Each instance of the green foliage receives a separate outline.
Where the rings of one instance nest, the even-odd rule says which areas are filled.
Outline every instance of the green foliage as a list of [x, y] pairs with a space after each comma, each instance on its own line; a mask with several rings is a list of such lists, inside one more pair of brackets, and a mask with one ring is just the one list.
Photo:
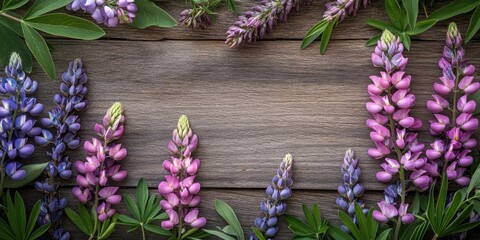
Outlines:
[[21, 169], [22, 169], [26, 171], [26, 176], [24, 179], [20, 180], [12, 180], [11, 178], [7, 177], [5, 178], [4, 183], [4, 188], [18, 188], [23, 186], [33, 181], [40, 176], [43, 172], [48, 163], [40, 163], [38, 164], [33, 164], [23, 165]]
[[140, 29], [144, 29], [150, 26], [167, 27], [172, 27], [178, 25], [175, 19], [165, 11], [156, 5], [153, 1], [149, 0], [136, 0], [135, 3], [137, 7], [137, 12], [134, 20], [132, 25]]
[[218, 214], [224, 219], [227, 224], [228, 225], [222, 228], [218, 227], [217, 226], [218, 230], [213, 230], [203, 229], [207, 233], [213, 235], [224, 240], [243, 240], [245, 239], [243, 230], [241, 225], [233, 209], [225, 202], [217, 199], [215, 202], [215, 208]]
[[289, 225], [290, 230], [294, 235], [293, 239], [312, 240], [319, 240], [324, 238], [329, 228], [327, 220], [323, 220], [321, 217], [320, 211], [317, 204], [314, 204], [310, 210], [306, 205], [302, 205], [303, 211], [306, 223], [291, 215], [286, 215], [284, 216], [287, 221]]
[[446, 205], [447, 201], [448, 183], [448, 179], [444, 173], [442, 180], [439, 193], [435, 201], [434, 187], [432, 186], [429, 194], [428, 205], [426, 212], [426, 217], [430, 224], [432, 230], [437, 237], [442, 237], [461, 232], [464, 232], [474, 228], [480, 225], [480, 221], [472, 222], [467, 221], [473, 209], [473, 204], [469, 200], [471, 199], [466, 199], [468, 193], [463, 189], [456, 191], [452, 200], [448, 206]]
[[[365, 216], [360, 206], [355, 202], [355, 215], [357, 220], [357, 224], [355, 224], [349, 215], [343, 211], [339, 211], [339, 216], [342, 222], [349, 230], [354, 239], [359, 240], [370, 240], [374, 239], [379, 240], [384, 240], [389, 239], [392, 228], [389, 228], [381, 230], [377, 221], [373, 219], [373, 208], [369, 210], [368, 214]], [[339, 240], [341, 238], [334, 238]]]
[[95, 24], [89, 21], [63, 13], [48, 13], [69, 4], [72, 0], [38, 0], [31, 6], [23, 17], [15, 12], [10, 12], [25, 5], [29, 0], [4, 0], [0, 10], [0, 32], [2, 36], [2, 40], [7, 39], [0, 43], [0, 64], [4, 66], [8, 63], [8, 56], [13, 51], [19, 52], [24, 64], [24, 69], [30, 73], [32, 66], [32, 55], [51, 80], [55, 78], [55, 68], [52, 57], [50, 52], [51, 48], [39, 32], [44, 32], [53, 35], [77, 39], [90, 40], [97, 39], [103, 36], [105, 32]]
[[328, 19], [324, 19], [318, 23], [311, 28], [305, 35], [301, 44], [301, 49], [305, 48], [310, 45], [313, 41], [319, 38], [321, 39], [320, 44], [320, 53], [323, 54], [325, 53], [327, 47], [333, 31], [333, 28], [337, 25], [338, 21], [337, 19], [327, 20]]
[[[435, 18], [418, 21], [419, 5], [419, 0], [402, 0], [400, 4], [398, 0], [385, 0], [385, 8], [390, 21], [389, 22], [373, 19], [367, 20], [367, 24], [382, 31], [387, 29], [396, 35], [399, 36], [406, 49], [409, 50], [411, 43], [410, 37], [416, 35], [423, 33], [435, 25], [439, 20]], [[375, 45], [381, 35], [377, 35], [367, 42], [367, 46]]]
[[5, 196], [5, 217], [0, 219], [0, 240], [10, 240], [14, 239], [19, 240], [34, 240], [41, 237], [45, 233], [46, 233], [50, 226], [50, 224], [47, 224], [35, 229], [36, 222], [40, 211], [40, 201], [37, 201], [32, 210], [27, 220], [26, 208], [24, 202], [22, 198], [18, 192], [15, 193], [14, 199], [12, 199], [8, 191]]
[[98, 219], [95, 207], [92, 207], [91, 211], [87, 210], [84, 205], [79, 203], [78, 208], [79, 212], [78, 213], [73, 210], [69, 208], [65, 208], [65, 212], [68, 217], [77, 227], [81, 231], [88, 236], [95, 236], [97, 240], [103, 240], [107, 239], [114, 232], [117, 222], [117, 214], [103, 222], [100, 222]]
[[131, 196], [125, 194], [124, 197], [125, 203], [130, 215], [121, 214], [118, 216], [119, 224], [126, 225], [129, 227], [128, 232], [132, 232], [139, 228], [144, 236], [145, 229], [150, 232], [164, 236], [171, 236], [171, 232], [163, 229], [159, 225], [156, 221], [168, 219], [167, 213], [161, 213], [160, 200], [156, 198], [155, 194], [149, 194], [148, 186], [144, 178], [141, 178], [137, 186], [135, 198], [135, 202]]

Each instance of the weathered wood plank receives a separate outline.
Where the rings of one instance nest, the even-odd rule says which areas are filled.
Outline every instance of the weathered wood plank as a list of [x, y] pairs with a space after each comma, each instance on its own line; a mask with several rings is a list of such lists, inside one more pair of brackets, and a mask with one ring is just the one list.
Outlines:
[[[187, 40], [203, 40], [207, 39], [224, 40], [226, 35], [225, 34], [229, 26], [235, 22], [236, 16], [228, 11], [224, 3], [221, 4], [215, 22], [206, 30], [194, 30], [181, 26], [177, 26], [173, 28], [167, 29], [152, 27], [145, 30], [139, 30], [131, 26], [123, 25], [116, 28], [105, 28], [107, 34], [106, 39], [150, 40], [180, 39]], [[295, 11], [291, 14], [287, 23], [281, 23], [275, 27], [274, 32], [265, 38], [269, 40], [276, 39], [302, 39], [305, 33], [315, 24], [320, 21], [325, 8], [324, 6], [325, 0], [316, 0], [312, 5], [306, 6], [302, 6], [298, 12]], [[378, 31], [366, 25], [365, 20], [373, 18], [387, 19], [384, 8], [384, 1], [371, 1], [367, 9], [360, 9], [356, 17], [349, 17], [336, 28], [334, 33], [331, 39], [368, 39], [379, 33]], [[443, 40], [448, 23], [448, 20], [438, 24], [439, 27], [432, 29], [421, 35], [415, 37], [415, 39], [430, 40]], [[184, 1], [167, 0], [157, 3], [163, 8], [176, 18], [182, 10], [186, 8]], [[237, 1], [239, 12], [250, 10], [251, 6], [256, 4], [260, 1], [254, 0]], [[464, 15], [453, 19], [464, 33], [468, 25], [469, 21], [468, 15]], [[448, 0], [437, 1], [435, 8], [447, 4]], [[76, 14], [83, 17], [90, 18], [87, 14]], [[313, 48], [319, 48], [315, 43]]]
[[[145, 177], [151, 187], [156, 186], [164, 173], [161, 169], [162, 161], [168, 157], [167, 144], [180, 114], [187, 114], [200, 139], [198, 155], [203, 160], [198, 178], [205, 188], [263, 188], [267, 184], [285, 153], [290, 152], [295, 156], [294, 170], [297, 189], [322, 189], [335, 190], [340, 180], [339, 169], [345, 150], [350, 147], [357, 151], [364, 174], [363, 179], [367, 189], [382, 190], [384, 186], [375, 182], [374, 174], [379, 168], [378, 162], [368, 157], [365, 151], [374, 145], [369, 141], [369, 131], [363, 124], [369, 116], [363, 105], [368, 98], [366, 90], [369, 80], [369, 75], [378, 72], [370, 64], [369, 56], [372, 49], [364, 47], [361, 41], [333, 41], [331, 50], [324, 57], [318, 54], [316, 49], [298, 50], [298, 41], [265, 42], [237, 51], [227, 49], [217, 41], [166, 41], [162, 42], [100, 41], [94, 43], [56, 40], [54, 57], [58, 67], [65, 66], [74, 56], [84, 58], [90, 78], [89, 87], [90, 108], [83, 116], [83, 139], [91, 138], [94, 121], [100, 121], [107, 108], [115, 101], [122, 101], [126, 110], [126, 133], [122, 141], [129, 151], [129, 156], [124, 162], [124, 166], [130, 173], [123, 186], [135, 186], [140, 177]], [[413, 77], [412, 89], [417, 96], [417, 105], [412, 112], [426, 121], [431, 115], [424, 106], [431, 93], [431, 86], [440, 74], [436, 64], [442, 49], [441, 42], [415, 41], [411, 52], [406, 54], [410, 61], [408, 71]], [[51, 98], [59, 83], [50, 81], [35, 67], [33, 78], [40, 82], [39, 99], [51, 107]], [[466, 47], [468, 59], [480, 66], [480, 42], [474, 41]], [[420, 134], [422, 140], [429, 140], [426, 124]], [[84, 157], [81, 149], [72, 154], [74, 160]], [[45, 159], [44, 155], [36, 155], [39, 159]]]
[[[200, 207], [200, 214], [208, 218], [207, 229], [213, 229], [217, 226], [226, 226], [222, 218], [216, 214], [214, 206], [215, 199], [221, 199], [225, 201], [233, 207], [243, 227], [246, 234], [250, 233], [255, 219], [259, 214], [259, 205], [265, 196], [264, 191], [260, 190], [237, 190], [210, 189], [201, 191], [202, 201]], [[336, 192], [327, 192], [305, 191], [294, 191], [294, 195], [289, 201], [289, 213], [298, 216], [302, 216], [301, 204], [306, 202], [311, 208], [311, 204], [318, 203], [323, 217], [331, 220], [336, 224], [340, 224], [337, 214], [338, 209], [334, 202], [337, 197]], [[121, 239], [128, 235], [128, 239], [141, 239], [140, 232], [125, 235], [128, 229], [120, 225], [109, 239]], [[39, 193], [35, 190], [31, 189], [27, 190], [25, 188], [21, 193], [30, 208], [39, 197]], [[85, 239], [85, 237], [65, 216], [65, 228], [71, 232], [74, 240]], [[375, 202], [382, 198], [382, 194], [378, 192], [365, 193], [365, 200], [369, 206], [375, 205]], [[69, 207], [76, 209], [77, 201], [71, 193], [69, 189], [62, 189], [61, 194], [69, 201]], [[284, 221], [281, 221], [280, 228], [279, 239], [290, 239], [291, 235]], [[118, 212], [128, 214], [123, 202], [116, 208]], [[121, 193], [131, 194], [135, 193], [134, 189], [121, 189]], [[148, 239], [159, 239], [158, 235], [149, 234]], [[153, 189], [152, 192], [157, 192]]]

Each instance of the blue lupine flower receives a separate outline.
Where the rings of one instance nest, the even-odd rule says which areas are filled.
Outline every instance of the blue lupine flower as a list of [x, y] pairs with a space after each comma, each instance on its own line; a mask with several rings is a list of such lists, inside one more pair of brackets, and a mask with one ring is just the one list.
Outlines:
[[60, 86], [61, 93], [54, 96], [55, 107], [49, 111], [48, 118], [43, 118], [41, 121], [44, 127], [51, 130], [44, 130], [34, 139], [38, 144], [45, 145], [52, 145], [52, 148], [47, 153], [51, 160], [45, 169], [46, 178], [42, 181], [36, 182], [35, 187], [45, 194], [42, 200], [41, 210], [37, 223], [40, 225], [52, 223], [49, 239], [60, 240], [68, 240], [71, 235], [61, 227], [61, 220], [66, 203], [65, 199], [60, 197], [57, 191], [60, 179], [68, 179], [73, 175], [71, 170], [72, 164], [66, 154], [67, 149], [74, 149], [80, 146], [80, 139], [77, 134], [81, 127], [78, 111], [85, 110], [88, 104], [85, 96], [88, 91], [85, 85], [88, 79], [83, 69], [83, 65], [81, 59], [77, 59], [69, 63], [69, 68], [62, 76], [62, 82]]
[[[358, 159], [355, 158], [355, 154], [353, 150], [349, 149], [345, 153], [344, 161], [341, 168], [344, 183], [338, 187], [338, 193], [341, 195], [336, 199], [336, 203], [343, 211], [347, 212], [352, 219], [355, 224], [357, 223], [355, 215], [355, 203], [359, 204], [365, 214], [368, 213], [368, 209], [365, 209], [363, 201], [359, 199], [364, 193], [364, 189], [363, 185], [359, 182], [361, 175], [361, 170], [358, 164]], [[350, 232], [346, 226], [342, 225], [341, 229], [346, 232]]]
[[[278, 219], [277, 217], [285, 213], [287, 209], [287, 205], [284, 201], [292, 195], [291, 187], [293, 183], [292, 176], [292, 163], [293, 159], [291, 154], [287, 154], [281, 163], [280, 167], [277, 171], [277, 175], [273, 177], [271, 185], [266, 188], [267, 199], [260, 204], [260, 210], [263, 215], [255, 220], [255, 225], [264, 235], [268, 240], [273, 239], [280, 229], [277, 225]], [[250, 234], [250, 240], [257, 240], [258, 238], [254, 234]]]
[[41, 128], [35, 126], [36, 121], [31, 117], [38, 116], [43, 110], [43, 104], [37, 103], [36, 98], [29, 96], [36, 92], [38, 86], [37, 82], [30, 79], [25, 73], [22, 68], [22, 62], [20, 57], [17, 53], [13, 53], [8, 64], [5, 68], [6, 78], [1, 78], [0, 91], [1, 100], [0, 109], [0, 150], [1, 158], [0, 163], [1, 175], [9, 177], [14, 180], [21, 180], [25, 178], [27, 174], [25, 170], [21, 169], [22, 165], [19, 161], [21, 159], [27, 159], [33, 155], [35, 149], [33, 145], [29, 143], [30, 138], [35, 136], [41, 133]]

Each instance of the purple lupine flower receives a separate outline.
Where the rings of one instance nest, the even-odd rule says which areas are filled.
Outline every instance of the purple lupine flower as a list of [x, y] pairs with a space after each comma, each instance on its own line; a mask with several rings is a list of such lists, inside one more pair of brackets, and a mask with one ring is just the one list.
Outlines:
[[193, 132], [190, 126], [188, 118], [183, 114], [178, 121], [177, 127], [173, 132], [172, 139], [167, 146], [171, 154], [171, 159], [163, 161], [163, 167], [171, 174], [165, 176], [165, 180], [158, 185], [158, 192], [165, 198], [160, 203], [161, 207], [169, 216], [168, 220], [162, 221], [161, 226], [166, 230], [170, 230], [177, 227], [180, 234], [186, 231], [188, 227], [195, 229], [199, 229], [206, 225], [206, 217], [199, 217], [199, 213], [198, 206], [201, 199], [198, 193], [201, 187], [200, 183], [195, 182], [196, 175], [200, 165], [200, 160], [191, 155], [196, 150], [198, 142], [198, 137]]
[[[432, 99], [427, 102], [427, 108], [434, 113], [434, 119], [430, 121], [430, 133], [437, 138], [431, 145], [431, 149], [426, 150], [426, 154], [432, 165], [438, 165], [442, 166], [449, 180], [454, 181], [461, 186], [465, 186], [469, 184], [470, 178], [464, 175], [466, 168], [473, 163], [472, 150], [477, 145], [477, 141], [472, 135], [478, 127], [478, 119], [472, 115], [477, 105], [474, 100], [469, 100], [469, 95], [474, 94], [480, 89], [480, 83], [474, 81], [474, 76], [475, 67], [464, 60], [465, 52], [462, 46], [462, 38], [455, 23], [451, 23], [448, 28], [443, 55], [438, 64], [443, 73], [440, 82], [435, 82], [433, 88], [435, 92]], [[431, 175], [438, 176], [438, 168], [434, 168]], [[451, 105], [446, 99], [452, 99]]]
[[180, 18], [179, 20], [180, 24], [189, 27], [196, 29], [205, 29], [212, 24], [212, 20], [213, 18], [214, 12], [219, 5], [220, 1], [205, 0], [207, 1], [192, 1], [193, 8], [183, 10], [180, 14]]
[[103, 24], [109, 27], [115, 27], [119, 24], [124, 23], [132, 23], [135, 16], [137, 10], [137, 6], [135, 5], [134, 0], [73, 0], [67, 7], [68, 10], [75, 11], [82, 10], [91, 14], [92, 18], [99, 24]]
[[[255, 227], [264, 234], [265, 239], [273, 240], [275, 235], [279, 232], [279, 228], [277, 225], [278, 217], [287, 211], [287, 207], [286, 200], [291, 197], [292, 193], [291, 186], [293, 185], [292, 174], [293, 176], [292, 169], [293, 158], [291, 154], [287, 154], [284, 158], [275, 176], [273, 177], [271, 185], [266, 188], [267, 199], [260, 204], [260, 210], [262, 213], [261, 217], [256, 218], [255, 223]], [[251, 234], [249, 239], [258, 240], [255, 234]]]
[[69, 240], [70, 234], [61, 227], [61, 219], [66, 203], [66, 199], [60, 196], [57, 190], [60, 179], [70, 179], [72, 174], [71, 168], [72, 164], [69, 157], [66, 153], [66, 149], [77, 149], [80, 145], [80, 139], [77, 134], [81, 126], [78, 112], [86, 109], [88, 103], [85, 97], [88, 91], [85, 85], [88, 79], [84, 71], [82, 62], [79, 58], [70, 62], [68, 70], [63, 73], [60, 88], [61, 93], [54, 96], [54, 101], [56, 106], [49, 111], [49, 118], [42, 118], [42, 124], [45, 128], [40, 135], [35, 137], [36, 143], [40, 145], [52, 145], [52, 149], [46, 153], [51, 159], [45, 169], [46, 178], [42, 181], [38, 181], [35, 185], [36, 189], [44, 193], [41, 204], [41, 209], [37, 222], [40, 226], [51, 222], [50, 239], [60, 240]]
[[34, 145], [29, 142], [43, 131], [40, 127], [35, 127], [36, 121], [34, 117], [39, 116], [43, 110], [43, 105], [37, 102], [36, 98], [29, 96], [36, 92], [38, 85], [36, 81], [30, 79], [23, 70], [20, 55], [14, 52], [11, 56], [8, 64], [5, 68], [6, 77], [1, 77], [0, 90], [0, 95], [2, 98], [2, 103], [0, 106], [0, 120], [1, 124], [0, 131], [0, 153], [2, 157], [0, 164], [1, 172], [0, 197], [3, 191], [3, 183], [6, 176], [14, 180], [21, 180], [25, 178], [27, 173], [21, 167], [20, 159], [28, 159], [34, 152]]
[[[411, 182], [421, 191], [428, 189], [432, 182], [432, 178], [425, 169], [428, 163], [425, 158], [421, 157], [424, 145], [418, 142], [416, 132], [422, 125], [421, 120], [413, 118], [410, 114], [410, 108], [415, 104], [415, 96], [409, 92], [411, 77], [404, 72], [408, 59], [403, 57], [402, 53], [404, 48], [399, 38], [386, 29], [372, 54], [373, 65], [384, 69], [379, 76], [370, 76], [373, 83], [368, 86], [371, 101], [366, 104], [367, 110], [372, 114], [373, 118], [366, 121], [367, 126], [372, 129], [370, 136], [376, 147], [368, 150], [368, 154], [375, 159], [385, 159], [381, 165], [383, 171], [378, 172], [376, 176], [378, 181], [386, 183], [399, 179], [401, 188], [398, 192], [401, 198], [401, 202], [397, 209], [392, 197], [377, 204], [381, 210], [375, 212], [374, 217], [377, 221], [384, 222], [395, 216], [405, 224], [411, 224], [413, 216], [408, 211], [408, 206], [405, 202], [406, 186]], [[393, 189], [388, 189], [389, 193]]]
[[260, 4], [253, 7], [251, 11], [248, 11], [240, 15], [234, 25], [229, 27], [228, 31], [226, 32], [227, 36], [225, 43], [231, 47], [236, 47], [244, 43], [250, 44], [254, 42], [258, 39], [262, 39], [266, 33], [270, 33], [277, 21], [286, 22], [288, 15], [291, 11], [292, 8], [299, 9], [300, 5], [310, 3], [314, 0], [262, 0]]
[[368, 0], [331, 0], [324, 5], [327, 9], [324, 13], [323, 18], [329, 21], [335, 20], [336, 21], [340, 22], [344, 20], [346, 16], [350, 15], [354, 15], [355, 16], [357, 11], [360, 7], [362, 4], [364, 8], [366, 8], [368, 4]]
[[109, 181], [121, 181], [125, 179], [127, 175], [127, 170], [120, 170], [121, 167], [120, 162], [127, 156], [127, 150], [119, 143], [113, 142], [118, 139], [123, 135], [124, 129], [123, 125], [125, 118], [123, 114], [123, 108], [121, 104], [117, 102], [110, 107], [103, 119], [103, 124], [95, 124], [95, 131], [101, 138], [101, 140], [94, 138], [90, 141], [84, 142], [84, 149], [87, 154], [86, 161], [79, 161], [75, 162], [76, 169], [79, 174], [75, 180], [79, 186], [73, 188], [72, 191], [79, 201], [84, 204], [93, 200], [93, 205], [96, 209], [98, 216], [98, 220], [102, 222], [113, 216], [116, 210], [111, 206], [118, 204], [122, 198], [118, 193], [118, 187], [110, 186]]
[[[358, 203], [363, 210], [366, 215], [368, 213], [368, 209], [364, 208], [364, 204], [362, 200], [358, 199], [364, 194], [364, 188], [362, 183], [360, 183], [361, 171], [360, 167], [358, 165], [358, 159], [355, 158], [355, 154], [353, 150], [348, 149], [345, 154], [344, 161], [341, 168], [341, 171], [343, 175], [343, 184], [338, 187], [338, 192], [340, 195], [336, 200], [336, 204], [344, 211], [349, 214], [355, 224], [358, 222], [355, 216], [355, 203]], [[342, 231], [349, 232], [348, 228], [342, 224]]]

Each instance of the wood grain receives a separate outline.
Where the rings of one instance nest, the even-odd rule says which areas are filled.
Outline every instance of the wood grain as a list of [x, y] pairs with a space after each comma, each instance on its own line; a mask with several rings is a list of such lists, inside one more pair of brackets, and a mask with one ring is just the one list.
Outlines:
[[[332, 41], [332, 51], [322, 57], [313, 49], [302, 51], [297, 49], [297, 41], [266, 42], [238, 51], [226, 49], [215, 41], [203, 41], [200, 48], [197, 41], [132, 42], [128, 41], [103, 41], [80, 44], [74, 41], [54, 41], [57, 50], [54, 55], [58, 67], [65, 66], [72, 56], [84, 58], [90, 79], [89, 89], [90, 108], [83, 115], [84, 129], [81, 136], [88, 140], [93, 133], [91, 126], [102, 117], [107, 108], [115, 101], [122, 101], [126, 110], [126, 133], [122, 141], [129, 151], [129, 157], [123, 162], [130, 175], [123, 186], [135, 186], [140, 177], [145, 177], [153, 188], [164, 173], [161, 169], [162, 161], [169, 156], [166, 146], [180, 114], [187, 114], [201, 142], [197, 154], [202, 160], [199, 178], [205, 188], [264, 188], [283, 157], [288, 151], [294, 155], [295, 189], [335, 190], [340, 181], [339, 168], [347, 147], [356, 150], [364, 173], [363, 180], [367, 189], [382, 190], [384, 186], [375, 182], [374, 176], [379, 167], [379, 162], [366, 156], [367, 148], [374, 146], [369, 139], [369, 131], [363, 124], [369, 116], [364, 106], [369, 97], [366, 91], [370, 75], [379, 71], [371, 66], [369, 58], [371, 48], [364, 47], [360, 41]], [[411, 59], [407, 70], [413, 77], [412, 89], [417, 97], [417, 105], [412, 113], [426, 122], [431, 116], [424, 107], [431, 93], [431, 86], [440, 74], [436, 64], [442, 48], [441, 42], [414, 42], [412, 51], [405, 55]], [[50, 81], [35, 68], [33, 78], [40, 82], [39, 100], [51, 105], [51, 98], [59, 83]], [[467, 56], [473, 63], [480, 65], [480, 43], [476, 41], [467, 46]], [[420, 133], [420, 140], [430, 140], [426, 124]], [[82, 151], [78, 150], [73, 155], [74, 160], [83, 158]]]

